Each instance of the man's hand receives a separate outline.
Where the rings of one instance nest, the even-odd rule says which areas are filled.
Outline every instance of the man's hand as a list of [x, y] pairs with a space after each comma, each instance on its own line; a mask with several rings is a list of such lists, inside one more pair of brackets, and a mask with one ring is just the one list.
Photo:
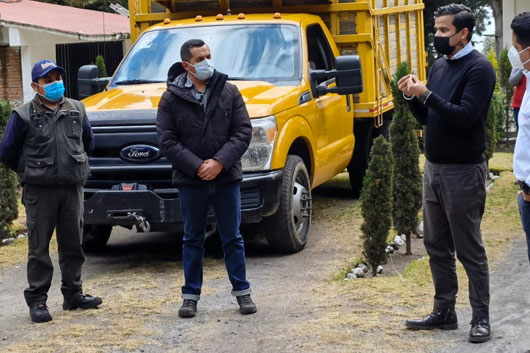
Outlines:
[[405, 95], [410, 96], [414, 96], [418, 97], [428, 89], [423, 82], [418, 79], [415, 75], [410, 74], [405, 76], [398, 81], [398, 87]]
[[518, 193], [522, 195], [524, 200], [528, 202], [530, 202], [530, 195], [528, 194], [527, 194], [521, 190]]
[[202, 180], [209, 181], [215, 179], [220, 172], [222, 171], [223, 167], [222, 163], [214, 159], [209, 159], [207, 160], [206, 160], [200, 165], [198, 169], [197, 174]]

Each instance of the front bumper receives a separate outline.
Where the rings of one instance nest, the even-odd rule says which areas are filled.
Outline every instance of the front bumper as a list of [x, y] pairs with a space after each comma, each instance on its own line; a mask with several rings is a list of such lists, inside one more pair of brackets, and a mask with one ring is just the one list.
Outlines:
[[[84, 224], [98, 224], [131, 226], [136, 224], [137, 220], [134, 215], [144, 217], [150, 223], [181, 223], [180, 203], [177, 188], [126, 191], [120, 190], [98, 189], [85, 188], [84, 215]], [[241, 190], [242, 223], [257, 223], [264, 217], [274, 214], [278, 207], [280, 200], [281, 183], [283, 174], [283, 170], [252, 173], [245, 173], [240, 186]], [[208, 222], [215, 222], [214, 212], [210, 209]]]

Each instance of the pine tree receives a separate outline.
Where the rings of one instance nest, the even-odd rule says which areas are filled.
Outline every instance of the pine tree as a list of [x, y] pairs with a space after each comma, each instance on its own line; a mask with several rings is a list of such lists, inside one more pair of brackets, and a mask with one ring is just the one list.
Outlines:
[[383, 136], [379, 136], [374, 141], [370, 156], [370, 162], [363, 183], [363, 188], [361, 194], [361, 213], [364, 220], [361, 229], [363, 236], [363, 253], [372, 268], [372, 275], [377, 276], [377, 267], [386, 260], [386, 242], [391, 225], [392, 205], [392, 193], [391, 189], [392, 169], [392, 157], [390, 149], [390, 145]]
[[[16, 219], [18, 215], [17, 193], [16, 193], [18, 182], [16, 174], [7, 169], [4, 165], [0, 164], [0, 240], [11, 236], [11, 228], [12, 221]], [[9, 116], [11, 112], [11, 108], [8, 102], [6, 101], [0, 103], [0, 136], [2, 136]]]
[[104, 59], [102, 55], [98, 55], [95, 60], [95, 65], [97, 66], [98, 70], [98, 77], [107, 77], [107, 74], [106, 67]]
[[422, 204], [422, 179], [419, 167], [419, 146], [414, 132], [415, 122], [414, 118], [410, 113], [396, 84], [401, 78], [409, 73], [409, 68], [408, 63], [404, 62], [399, 65], [392, 82], [391, 86], [395, 105], [392, 124], [390, 127], [390, 139], [394, 164], [393, 167], [392, 188], [393, 194], [393, 219], [394, 227], [400, 234], [406, 234], [406, 255], [412, 254], [411, 249], [411, 235], [416, 232], [417, 226], [417, 216]]

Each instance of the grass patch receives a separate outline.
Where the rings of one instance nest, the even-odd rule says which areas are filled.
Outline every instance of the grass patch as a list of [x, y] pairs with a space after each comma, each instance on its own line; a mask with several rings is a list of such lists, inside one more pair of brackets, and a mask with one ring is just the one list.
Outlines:
[[498, 175], [503, 171], [513, 171], [513, 153], [497, 152], [493, 156], [489, 161], [489, 165], [490, 171], [497, 175]]
[[[404, 328], [404, 322], [407, 318], [423, 316], [432, 309], [434, 291], [428, 257], [410, 263], [402, 274], [396, 276], [371, 278], [347, 281], [337, 280], [344, 278], [347, 268], [342, 270], [338, 275], [317, 290], [315, 297], [326, 298], [328, 311], [319, 312], [318, 318], [301, 325], [294, 325], [293, 330], [304, 331], [318, 326], [319, 341], [328, 345], [328, 351], [394, 352], [398, 346], [400, 351], [421, 352], [432, 346], [431, 334], [419, 331], [409, 331]], [[491, 163], [500, 171], [500, 178], [496, 180], [487, 195], [486, 207], [482, 224], [482, 233], [491, 268], [493, 264], [501, 260], [510, 241], [522, 233], [517, 206], [517, 186], [513, 185], [514, 177], [511, 171], [511, 153], [496, 154]], [[457, 308], [469, 308], [468, 289], [468, 279], [463, 267], [457, 260], [457, 273], [459, 281], [459, 294], [457, 300]], [[359, 213], [360, 204], [356, 202], [348, 212]], [[311, 348], [319, 348], [315, 342]]]

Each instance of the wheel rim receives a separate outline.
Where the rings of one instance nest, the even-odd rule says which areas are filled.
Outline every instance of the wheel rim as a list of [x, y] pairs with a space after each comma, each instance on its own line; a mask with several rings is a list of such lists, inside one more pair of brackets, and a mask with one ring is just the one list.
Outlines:
[[311, 195], [309, 187], [309, 181], [299, 168], [297, 172], [296, 178], [293, 184], [292, 201], [292, 212], [291, 214], [294, 227], [300, 239], [304, 241], [307, 236], [307, 226], [309, 225], [311, 212]]

